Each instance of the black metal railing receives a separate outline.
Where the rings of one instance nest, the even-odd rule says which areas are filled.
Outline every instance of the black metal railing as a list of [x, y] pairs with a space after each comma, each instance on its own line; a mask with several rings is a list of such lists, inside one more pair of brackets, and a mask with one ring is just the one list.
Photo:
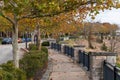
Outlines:
[[87, 68], [88, 72], [90, 68], [90, 58], [89, 53], [87, 53], [84, 51], [79, 50], [78, 54], [79, 52], [79, 63], [83, 65], [83, 66]]
[[75, 48], [71, 47], [71, 57], [74, 57], [74, 49]]
[[74, 57], [74, 48], [73, 47], [65, 46], [64, 47], [64, 54], [68, 55], [69, 56]]
[[[109, 63], [105, 61], [104, 60], [103, 69], [103, 76], [104, 80], [120, 80], [120, 68], [117, 67], [112, 65]], [[79, 64], [82, 64], [84, 68], [85, 66], [89, 72], [90, 69], [90, 54], [92, 53], [88, 53], [84, 51], [80, 50], [78, 52]], [[66, 45], [63, 47], [63, 53], [67, 55], [68, 56], [74, 57], [74, 48], [72, 47], [70, 47]], [[51, 49], [58, 50], [56, 51], [61, 51], [61, 45], [56, 43], [51, 43]]]
[[113, 64], [107, 63], [109, 62], [104, 61], [103, 70], [103, 74], [104, 80], [120, 80], [120, 68], [117, 67], [112, 65]]
[[[79, 63], [83, 64], [83, 66], [87, 68], [88, 72], [90, 68], [90, 58], [89, 54], [88, 54], [84, 51], [79, 50], [78, 55], [79, 53]], [[66, 45], [64, 45], [63, 49], [63, 53], [67, 55], [67, 56], [74, 57], [74, 48]], [[51, 46], [51, 48], [57, 50], [57, 51], [61, 51], [61, 45], [56, 43], [52, 43]]]
[[61, 51], [61, 44], [53, 43], [51, 43], [51, 49], [58, 50], [56, 51]]

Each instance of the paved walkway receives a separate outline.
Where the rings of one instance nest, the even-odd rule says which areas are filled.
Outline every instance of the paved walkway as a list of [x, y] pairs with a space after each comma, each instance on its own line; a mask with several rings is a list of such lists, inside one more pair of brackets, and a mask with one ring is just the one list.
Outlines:
[[62, 54], [60, 54], [53, 50], [50, 50], [50, 52], [49, 56], [52, 60], [53, 68], [52, 66], [52, 71], [50, 75], [49, 80], [89, 80], [88, 77], [87, 75], [86, 77], [86, 74], [82, 68], [78, 65], [72, 62], [74, 61], [70, 58]]

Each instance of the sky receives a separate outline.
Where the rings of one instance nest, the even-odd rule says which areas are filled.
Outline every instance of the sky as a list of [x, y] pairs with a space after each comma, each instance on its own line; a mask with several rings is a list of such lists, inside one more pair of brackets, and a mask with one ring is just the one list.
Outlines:
[[[108, 22], [112, 24], [116, 24], [120, 26], [120, 9], [114, 9], [110, 10], [105, 10], [104, 12], [100, 11], [100, 14], [97, 15], [95, 19], [94, 21], [93, 19], [93, 22], [99, 22], [103, 23], [104, 22]], [[91, 18], [88, 16], [86, 20], [91, 22], [92, 21]]]

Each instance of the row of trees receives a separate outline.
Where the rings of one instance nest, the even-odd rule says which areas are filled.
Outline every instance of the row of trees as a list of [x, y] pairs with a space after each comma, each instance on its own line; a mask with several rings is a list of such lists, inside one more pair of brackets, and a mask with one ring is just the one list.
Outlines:
[[[38, 45], [38, 49], [40, 49], [40, 36], [41, 32], [40, 31], [40, 26], [41, 28], [39, 21], [40, 20], [45, 17], [51, 17], [56, 16], [61, 14], [67, 16], [69, 15], [66, 13], [70, 13], [69, 16], [71, 17], [75, 15], [77, 14], [75, 13], [81, 13], [79, 14], [81, 22], [83, 20], [87, 13], [91, 12], [90, 17], [91, 15], [93, 19], [94, 17], [94, 15], [98, 14], [98, 11], [102, 9], [102, 10], [106, 9], [110, 9], [112, 7], [119, 7], [119, 3], [116, 1], [115, 3], [115, 0], [82, 0], [0, 0], [0, 16], [8, 21], [6, 21], [6, 24], [10, 24], [9, 28], [10, 27], [11, 27], [13, 40], [13, 55], [14, 63], [15, 67], [19, 67], [18, 50], [18, 45], [17, 41], [18, 37], [18, 28], [22, 26], [19, 25], [20, 21], [22, 21], [27, 18], [35, 20], [35, 26], [37, 26], [38, 34], [38, 41], [39, 41]], [[23, 23], [22, 25], [26, 25], [26, 22], [25, 24]], [[59, 20], [59, 17], [56, 19]], [[32, 20], [30, 20], [33, 24]], [[69, 21], [71, 21], [70, 19]], [[28, 27], [27, 25], [26, 27]], [[31, 29], [31, 26], [30, 27]]]
[[106, 36], [104, 35], [109, 36], [107, 35], [111, 36], [109, 35], [114, 36], [115, 36], [116, 31], [118, 28], [118, 26], [114, 24], [106, 23], [102, 23], [96, 22], [98, 23], [86, 23], [83, 30], [84, 32], [85, 39], [87, 35], [88, 36], [87, 40], [88, 38], [88, 42], [89, 48], [93, 48], [91, 41], [92, 37], [92, 35], [94, 35], [100, 37], [100, 41], [98, 42], [103, 42], [103, 36]]

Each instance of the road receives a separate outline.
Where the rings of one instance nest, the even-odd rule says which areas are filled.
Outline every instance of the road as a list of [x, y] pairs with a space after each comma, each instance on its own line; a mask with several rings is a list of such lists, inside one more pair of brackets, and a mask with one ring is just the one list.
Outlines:
[[[5, 63], [9, 60], [13, 60], [12, 46], [11, 44], [7, 45], [0, 45], [0, 64]], [[20, 43], [19, 45], [19, 52], [18, 50], [19, 54], [18, 57], [21, 58], [23, 54], [22, 50], [21, 52], [20, 49], [20, 48], [24, 48], [25, 47], [25, 43]]]

